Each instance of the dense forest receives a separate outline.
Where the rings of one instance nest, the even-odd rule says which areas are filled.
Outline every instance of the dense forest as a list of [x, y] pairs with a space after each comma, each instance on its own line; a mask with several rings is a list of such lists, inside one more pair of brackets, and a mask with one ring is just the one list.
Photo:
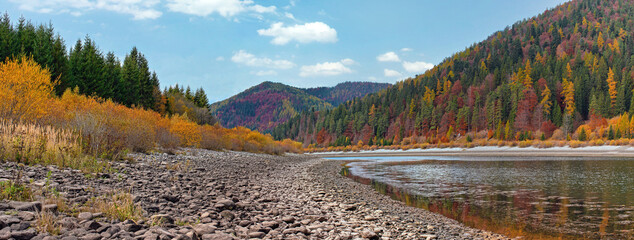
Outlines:
[[385, 83], [363, 82], [344, 82], [340, 83], [333, 87], [327, 87], [307, 88], [303, 90], [309, 94], [317, 97], [331, 104], [335, 107], [345, 102], [359, 97], [363, 97], [368, 94], [378, 92], [392, 85], [391, 84]]
[[[129, 107], [135, 106], [156, 111], [164, 115], [181, 114], [188, 112], [191, 119], [201, 123], [211, 123], [215, 121], [208, 110], [208, 100], [203, 90], [199, 89], [193, 94], [190, 90], [178, 89], [179, 95], [172, 89], [160, 90], [158, 75], [150, 70], [147, 58], [134, 46], [122, 62], [111, 52], [104, 54], [90, 37], [86, 36], [84, 40], [78, 40], [70, 50], [66, 49], [65, 40], [55, 33], [52, 24], [36, 26], [22, 17], [14, 25], [6, 12], [0, 20], [0, 60], [4, 60], [24, 56], [32, 57], [35, 62], [47, 68], [51, 76], [51, 81], [55, 83], [55, 92], [59, 97], [68, 89], [77, 89], [78, 93], [111, 100]], [[191, 107], [186, 109], [182, 106]]]
[[405, 80], [386, 90], [322, 111], [306, 111], [275, 129], [272, 134], [278, 138], [290, 138], [318, 146], [379, 145], [450, 142], [461, 139], [472, 142], [474, 138], [518, 141], [536, 139], [581, 140], [629, 138], [634, 131], [630, 126], [634, 120], [628, 117], [634, 110], [633, 98], [634, 56], [634, 2], [625, 0], [610, 1], [578, 0], [566, 3], [532, 18], [523, 20], [449, 57], [427, 72]]
[[391, 84], [382, 83], [360, 82], [349, 82], [341, 83], [333, 87], [325, 87], [305, 89], [294, 87], [279, 83], [268, 82], [264, 82], [240, 93], [228, 99], [212, 104], [211, 107], [212, 112], [223, 126], [229, 127], [242, 126], [260, 131], [267, 132], [274, 128], [278, 125], [287, 121], [301, 112], [309, 110], [317, 111], [331, 109], [346, 101], [385, 89]]

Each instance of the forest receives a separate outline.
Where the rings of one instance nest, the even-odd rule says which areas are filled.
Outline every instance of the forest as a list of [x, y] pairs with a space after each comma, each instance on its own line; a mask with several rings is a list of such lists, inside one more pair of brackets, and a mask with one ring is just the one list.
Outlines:
[[300, 144], [289, 140], [274, 141], [272, 137], [243, 127], [227, 128], [220, 126], [210, 112], [206, 94], [201, 88], [193, 92], [189, 87], [171, 86], [160, 92], [158, 76], [149, 70], [148, 60], [134, 47], [121, 64], [111, 51], [104, 56], [93, 41], [88, 37], [83, 41], [79, 40], [67, 54], [63, 38], [54, 34], [52, 25], [36, 27], [22, 18], [13, 26], [6, 13], [0, 22], [0, 52], [3, 60], [0, 64], [0, 158], [27, 164], [50, 164], [78, 169], [87, 172], [107, 171], [107, 159], [123, 160], [130, 151], [141, 152], [162, 151], [172, 153], [179, 147], [194, 147], [219, 150], [230, 150], [279, 154], [286, 152], [301, 152]]
[[280, 83], [268, 82], [268, 81], [252, 87], [228, 99], [215, 103], [211, 105], [211, 111], [223, 126], [228, 127], [241, 126], [264, 132], [269, 132], [280, 124], [282, 124], [303, 111], [310, 110], [322, 110], [331, 109], [346, 101], [385, 89], [392, 85], [385, 83], [359, 82], [346, 82], [338, 84], [334, 87], [302, 88], [297, 88]]
[[447, 58], [432, 69], [414, 77], [399, 82], [390, 88], [363, 98], [347, 102], [334, 109], [321, 111], [305, 111], [272, 131], [275, 138], [291, 138], [312, 147], [324, 147], [415, 146], [442, 145], [453, 144], [463, 146], [518, 144], [522, 145], [551, 146], [555, 144], [568, 144], [551, 141], [575, 142], [569, 144], [580, 145], [627, 144], [634, 133], [634, 119], [630, 118], [634, 112], [633, 96], [634, 62], [634, 39], [632, 35], [634, 28], [634, 3], [630, 1], [611, 1], [579, 0], [563, 4], [534, 17], [520, 21]]

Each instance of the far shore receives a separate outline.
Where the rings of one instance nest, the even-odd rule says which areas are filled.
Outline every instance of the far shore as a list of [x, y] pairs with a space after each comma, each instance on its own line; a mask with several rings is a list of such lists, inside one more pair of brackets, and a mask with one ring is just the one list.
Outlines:
[[634, 147], [630, 146], [594, 146], [574, 148], [568, 147], [557, 147], [543, 148], [527, 147], [523, 148], [517, 147], [510, 147], [484, 146], [483, 147], [465, 148], [438, 148], [420, 149], [398, 150], [388, 150], [384, 149], [374, 150], [366, 150], [355, 152], [324, 152], [308, 153], [308, 155], [318, 156], [323, 158], [336, 157], [372, 157], [395, 156], [453, 156], [504, 157], [604, 157], [634, 158]]

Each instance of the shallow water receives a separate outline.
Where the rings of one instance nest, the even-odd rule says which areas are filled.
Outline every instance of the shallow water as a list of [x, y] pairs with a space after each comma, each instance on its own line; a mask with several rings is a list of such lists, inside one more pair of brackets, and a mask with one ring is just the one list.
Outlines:
[[634, 239], [634, 159], [607, 158], [603, 159], [590, 158], [520, 157], [356, 157], [352, 158], [330, 158], [345, 161], [362, 160], [349, 163], [343, 173], [358, 181], [373, 185], [380, 192], [389, 195], [410, 205], [427, 209], [455, 219], [473, 227], [484, 229], [513, 236], [523, 236], [530, 239], [561, 238], [579, 238]]

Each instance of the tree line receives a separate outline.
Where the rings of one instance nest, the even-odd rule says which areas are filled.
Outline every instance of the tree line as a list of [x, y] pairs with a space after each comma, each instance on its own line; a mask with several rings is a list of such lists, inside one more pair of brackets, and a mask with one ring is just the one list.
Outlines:
[[[163, 114], [170, 114], [190, 112], [199, 112], [210, 116], [187, 116], [203, 123], [215, 123], [208, 110], [209, 104], [207, 97], [202, 88], [195, 91], [196, 99], [187, 86], [187, 91], [179, 87], [161, 90], [157, 74], [150, 70], [148, 62], [144, 55], [134, 46], [121, 62], [112, 51], [104, 54], [89, 36], [79, 40], [68, 51], [65, 41], [60, 35], [55, 33], [52, 24], [41, 24], [36, 26], [21, 16], [14, 25], [6, 12], [0, 20], [0, 58], [3, 62], [8, 59], [17, 59], [21, 56], [28, 56], [40, 65], [47, 68], [51, 74], [51, 80], [54, 84], [56, 93], [59, 97], [68, 89], [72, 89], [81, 94], [111, 100], [129, 107], [136, 107], [153, 110]], [[192, 109], [183, 110], [179, 105], [178, 100], [188, 103], [179, 104]], [[184, 96], [180, 98], [175, 95]]]

